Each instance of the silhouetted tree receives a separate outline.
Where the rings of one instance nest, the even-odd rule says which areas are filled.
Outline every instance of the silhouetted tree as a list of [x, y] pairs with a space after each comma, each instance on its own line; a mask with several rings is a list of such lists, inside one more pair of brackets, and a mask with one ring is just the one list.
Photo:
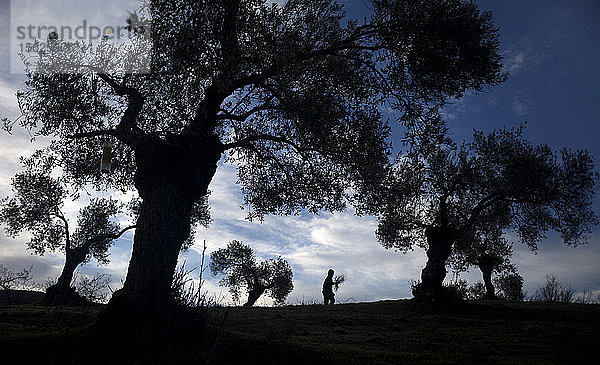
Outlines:
[[[180, 248], [189, 235], [192, 206], [206, 194], [221, 159], [238, 165], [238, 180], [251, 218], [260, 218], [267, 214], [289, 214], [305, 208], [312, 212], [342, 210], [347, 198], [357, 201], [368, 199], [371, 183], [382, 178], [387, 159], [389, 127], [377, 108], [384, 103], [397, 107], [408, 121], [425, 107], [504, 80], [498, 46], [498, 33], [488, 12], [480, 13], [475, 3], [458, 0], [370, 0], [371, 15], [361, 20], [349, 20], [343, 6], [331, 0], [288, 0], [283, 7], [266, 0], [152, 0], [135, 20], [150, 25], [145, 33], [133, 33], [133, 52], [115, 60], [112, 54], [123, 55], [106, 41], [95, 47], [68, 45], [59, 39], [49, 40], [49, 46], [27, 70], [26, 88], [17, 95], [24, 116], [19, 123], [35, 136], [50, 136], [53, 142], [43, 154], [52, 154], [72, 184], [108, 186], [126, 190], [135, 187], [142, 199], [132, 255], [123, 289], [110, 301], [108, 310], [132, 312], [122, 316], [136, 325], [165, 319], [171, 283]], [[97, 171], [100, 145], [107, 140], [113, 141], [113, 170], [109, 175]], [[145, 62], [151, 60], [150, 73], [136, 73]]]
[[214, 275], [226, 275], [221, 281], [220, 285], [228, 287], [235, 301], [239, 299], [241, 289], [246, 287], [248, 298], [245, 307], [253, 306], [263, 293], [267, 292], [270, 297], [274, 299], [277, 304], [283, 304], [288, 295], [293, 289], [292, 279], [293, 275], [291, 268], [288, 262], [280, 257], [275, 260], [271, 259], [257, 263], [253, 251], [250, 246], [246, 245], [239, 241], [233, 240], [228, 244], [227, 248], [220, 249], [211, 253], [209, 267]]
[[[487, 220], [507, 223], [505, 228], [514, 230], [523, 242], [535, 251], [549, 229], [559, 232], [566, 244], [575, 246], [586, 242], [592, 226], [599, 222], [590, 206], [598, 178], [591, 156], [584, 150], [573, 151], [564, 149], [557, 155], [545, 144], [534, 146], [522, 137], [523, 128], [496, 130], [487, 135], [475, 131], [472, 143], [464, 143], [458, 146], [447, 136], [447, 130], [438, 114], [433, 114], [419, 125], [415, 125], [407, 133], [408, 152], [399, 156], [388, 183], [389, 188], [383, 197], [379, 217], [378, 238], [384, 247], [408, 251], [416, 245], [426, 249], [428, 261], [421, 275], [420, 296], [429, 301], [441, 298], [442, 283], [446, 274], [446, 265], [455, 244]], [[482, 240], [464, 240], [465, 244], [477, 244]]]
[[71, 230], [68, 220], [64, 212], [64, 202], [68, 194], [60, 179], [53, 178], [47, 173], [27, 169], [13, 177], [12, 183], [14, 196], [4, 198], [0, 205], [0, 219], [5, 225], [7, 235], [15, 237], [24, 232], [30, 233], [32, 237], [27, 243], [29, 249], [33, 250], [35, 254], [42, 255], [48, 250], [65, 252], [65, 263], [56, 283], [47, 288], [44, 302], [50, 304], [71, 304], [83, 301], [71, 286], [74, 272], [79, 265], [89, 261], [92, 257], [102, 264], [108, 264], [108, 249], [112, 241], [136, 226], [129, 226], [122, 229], [111, 219], [120, 212], [120, 205], [117, 201], [109, 199], [92, 199], [88, 205], [79, 211], [76, 230]]
[[499, 294], [496, 294], [502, 299], [513, 301], [524, 301], [525, 295], [523, 288], [524, 278], [517, 272], [505, 271], [496, 276], [494, 280], [495, 285], [498, 289]]
[[[494, 217], [482, 217], [477, 228], [472, 230], [456, 241], [454, 250], [449, 258], [449, 264], [456, 273], [465, 272], [472, 266], [478, 267], [481, 272], [486, 291], [485, 295], [485, 299], [496, 299], [496, 291], [493, 284], [492, 274], [499, 274], [503, 272], [516, 272], [516, 267], [511, 263], [512, 251], [512, 246], [507, 239], [503, 237], [503, 229], [494, 221]], [[509, 223], [505, 221], [505, 227]]]
[[539, 284], [532, 298], [534, 301], [562, 303], [573, 303], [575, 291], [570, 284], [560, 281], [557, 275], [551, 274], [546, 275], [543, 283]]

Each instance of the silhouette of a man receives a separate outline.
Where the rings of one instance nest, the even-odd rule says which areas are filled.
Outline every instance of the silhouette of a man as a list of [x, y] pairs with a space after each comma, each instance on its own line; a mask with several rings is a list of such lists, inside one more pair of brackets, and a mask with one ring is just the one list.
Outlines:
[[333, 304], [335, 303], [335, 298], [333, 290], [333, 279], [334, 271], [333, 269], [329, 269], [328, 274], [323, 284], [322, 291], [324, 299], [324, 305]]

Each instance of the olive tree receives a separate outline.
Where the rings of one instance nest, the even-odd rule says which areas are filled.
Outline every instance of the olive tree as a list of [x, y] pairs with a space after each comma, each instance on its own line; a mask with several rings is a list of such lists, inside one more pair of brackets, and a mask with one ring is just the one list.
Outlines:
[[288, 295], [293, 289], [292, 279], [293, 275], [291, 268], [288, 262], [280, 257], [276, 259], [271, 259], [261, 262], [257, 262], [252, 248], [239, 241], [232, 240], [226, 248], [217, 250], [211, 253], [209, 266], [213, 275], [225, 275], [219, 284], [229, 288], [234, 300], [238, 302], [241, 289], [245, 288], [248, 294], [248, 298], [244, 306], [251, 307], [266, 291], [276, 304], [283, 304]]
[[[291, 214], [306, 208], [309, 212], [342, 210], [348, 201], [357, 202], [369, 199], [372, 185], [382, 177], [388, 160], [390, 127], [378, 108], [386, 103], [400, 109], [403, 121], [412, 119], [428, 106], [504, 81], [497, 32], [489, 12], [480, 12], [473, 2], [458, 0], [369, 0], [371, 13], [361, 19], [350, 19], [343, 6], [333, 0], [290, 0], [281, 5], [265, 0], [150, 0], [130, 22], [148, 26], [131, 26], [134, 54], [119, 58], [120, 50], [103, 40], [97, 47], [69, 44], [54, 36], [35, 64], [28, 65], [25, 88], [17, 95], [23, 115], [18, 122], [35, 136], [48, 136], [53, 142], [43, 153], [55, 155], [67, 181], [80, 186], [89, 184], [126, 190], [135, 188], [142, 200], [136, 225], [133, 251], [124, 285], [109, 303], [109, 312], [129, 311], [132, 315], [123, 315], [135, 325], [164, 318], [179, 250], [189, 234], [192, 206], [205, 195], [221, 160], [238, 166], [238, 180], [251, 218], [261, 218], [266, 214]], [[106, 141], [113, 143], [114, 165], [110, 175], [98, 172], [99, 148]], [[150, 62], [149, 72], [135, 72], [146, 62]]]
[[27, 243], [28, 248], [38, 255], [43, 255], [47, 251], [59, 251], [64, 253], [65, 261], [62, 271], [55, 284], [47, 288], [44, 302], [48, 304], [71, 304], [81, 302], [82, 299], [71, 286], [74, 273], [78, 266], [94, 258], [101, 264], [108, 264], [108, 250], [112, 242], [129, 230], [134, 229], [134, 225], [122, 228], [113, 220], [121, 210], [121, 204], [112, 199], [96, 198], [90, 200], [89, 204], [78, 212], [76, 229], [72, 227], [65, 212], [64, 203], [68, 195], [68, 191], [60, 179], [51, 177], [48, 172], [44, 172], [27, 169], [12, 178], [13, 196], [4, 198], [0, 203], [0, 221], [4, 223], [7, 235], [15, 237], [27, 231], [32, 237]]
[[459, 273], [467, 271], [470, 267], [475, 266], [481, 271], [483, 280], [485, 287], [485, 299], [496, 299], [496, 290], [493, 283], [492, 274], [517, 273], [516, 267], [511, 261], [513, 250], [512, 246], [503, 235], [503, 227], [498, 225], [498, 222], [494, 222], [494, 218], [502, 217], [501, 213], [500, 215], [493, 217], [487, 217], [480, 219], [480, 223], [479, 227], [464, 234], [461, 238], [456, 241], [454, 250], [449, 258], [449, 264], [455, 272]]
[[[421, 274], [421, 281], [416, 295], [428, 301], [438, 301], [442, 296], [442, 284], [446, 274], [447, 261], [460, 240], [470, 248], [481, 243], [481, 239], [468, 239], [470, 234], [488, 223], [499, 224], [504, 229], [512, 229], [524, 244], [535, 251], [549, 229], [557, 231], [567, 245], [575, 246], [586, 242], [592, 226], [599, 222], [591, 206], [598, 178], [592, 158], [586, 150], [562, 150], [556, 153], [546, 144], [533, 145], [523, 137], [523, 126], [519, 128], [494, 130], [488, 134], [476, 131], [471, 142], [458, 145], [447, 136], [447, 129], [438, 113], [433, 113], [426, 121], [408, 130], [406, 138], [408, 146], [407, 152], [399, 156], [387, 183], [387, 190], [381, 199], [377, 236], [384, 247], [407, 251], [418, 245], [426, 250], [427, 262]], [[491, 265], [485, 265], [488, 276]]]

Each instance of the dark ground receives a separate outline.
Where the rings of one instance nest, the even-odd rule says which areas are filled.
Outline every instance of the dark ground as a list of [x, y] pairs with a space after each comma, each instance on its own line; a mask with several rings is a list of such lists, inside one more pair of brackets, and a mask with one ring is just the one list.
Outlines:
[[[282, 364], [289, 363], [390, 364], [404, 363], [415, 364], [450, 363], [497, 364], [581, 364], [596, 363], [600, 344], [600, 305], [525, 303], [511, 303], [495, 301], [470, 302], [466, 307], [434, 314], [417, 311], [410, 300], [346, 304], [332, 306], [308, 305], [268, 308], [212, 308], [209, 314], [213, 324], [206, 331], [209, 335], [203, 339], [187, 334], [185, 343], [162, 339], [160, 345], [152, 344], [130, 346], [123, 341], [99, 340], [95, 337], [93, 323], [102, 306], [80, 308], [46, 307], [30, 305], [0, 305], [0, 364], [38, 364], [115, 363], [186, 363]], [[119, 356], [119, 349], [129, 349], [130, 357]], [[159, 347], [165, 356], [151, 355]], [[186, 331], [193, 329], [188, 321]], [[197, 333], [202, 332], [202, 326], [198, 325]], [[189, 318], [198, 318], [194, 313]]]

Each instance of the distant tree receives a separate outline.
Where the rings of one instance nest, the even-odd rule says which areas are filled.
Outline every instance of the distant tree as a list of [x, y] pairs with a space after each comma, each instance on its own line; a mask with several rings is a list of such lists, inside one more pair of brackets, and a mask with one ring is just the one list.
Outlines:
[[545, 279], [543, 283], [539, 284], [532, 298], [535, 301], [546, 302], [553, 303], [551, 302], [560, 303], [573, 303], [575, 291], [569, 283], [566, 283], [559, 280], [558, 276], [549, 274], [545, 276]]
[[136, 226], [129, 226], [122, 229], [112, 219], [120, 210], [120, 204], [114, 200], [97, 198], [91, 200], [89, 204], [79, 211], [76, 229], [72, 230], [64, 211], [64, 202], [68, 194], [60, 179], [53, 178], [46, 172], [27, 169], [13, 177], [12, 184], [14, 196], [4, 198], [0, 205], [0, 221], [4, 223], [7, 235], [14, 238], [24, 232], [30, 232], [31, 238], [27, 243], [29, 249], [33, 250], [35, 254], [42, 255], [48, 250], [65, 252], [65, 262], [62, 272], [55, 284], [47, 288], [44, 301], [50, 304], [71, 303], [81, 300], [71, 285], [76, 268], [94, 257], [101, 264], [108, 264], [108, 249], [112, 241]]
[[[559, 232], [566, 244], [574, 246], [587, 242], [589, 231], [599, 220], [590, 207], [598, 178], [591, 155], [585, 150], [572, 151], [564, 149], [557, 155], [545, 144], [534, 146], [522, 137], [523, 128], [497, 130], [486, 135], [481, 132], [474, 133], [472, 142], [458, 145], [447, 136], [447, 130], [440, 116], [434, 113], [430, 117], [409, 129], [406, 136], [408, 151], [399, 156], [387, 184], [388, 190], [382, 195], [377, 236], [384, 247], [407, 251], [416, 246], [425, 248], [428, 260], [421, 276], [420, 296], [432, 302], [441, 299], [442, 283], [446, 274], [446, 264], [458, 241], [465, 238], [480, 225], [490, 219], [494, 222], [507, 222], [506, 229], [513, 229], [524, 243], [535, 251], [549, 229]], [[464, 240], [468, 244], [480, 244], [480, 240]]]
[[[147, 32], [132, 32], [132, 54], [125, 54], [105, 41], [94, 48], [84, 44], [67, 44], [61, 39], [48, 39], [49, 46], [28, 67], [24, 90], [17, 93], [23, 116], [18, 121], [35, 136], [49, 136], [53, 142], [42, 153], [54, 156], [69, 183], [129, 190], [135, 188], [142, 199], [131, 259], [122, 291], [109, 304], [111, 314], [121, 309], [131, 313], [112, 317], [129, 318], [132, 325], [156, 323], [168, 312], [171, 284], [181, 246], [189, 236], [191, 207], [206, 194], [222, 158], [238, 166], [238, 180], [251, 218], [260, 218], [266, 214], [290, 214], [303, 209], [337, 211], [343, 209], [348, 199], [354, 202], [368, 199], [373, 183], [381, 178], [388, 159], [390, 128], [378, 110], [383, 104], [396, 106], [407, 121], [429, 106], [504, 81], [496, 27], [489, 12], [480, 12], [474, 2], [458, 0], [369, 0], [370, 15], [359, 19], [349, 19], [344, 7], [334, 0], [291, 0], [280, 6], [268, 0], [150, 0], [131, 23], [149, 24]], [[110, 174], [101, 174], [98, 168], [100, 146], [109, 139], [113, 144], [113, 168]], [[151, 62], [149, 70], [142, 67], [145, 61]]]
[[594, 295], [594, 291], [590, 289], [585, 289], [580, 293], [575, 300], [576, 303], [583, 304], [600, 304], [600, 301], [598, 301], [598, 297]]
[[213, 275], [225, 275], [220, 284], [229, 288], [234, 300], [238, 301], [241, 288], [246, 288], [248, 298], [244, 306], [248, 307], [253, 306], [263, 293], [267, 292], [270, 297], [274, 299], [277, 304], [283, 304], [288, 295], [293, 289], [292, 279], [293, 275], [291, 268], [288, 262], [280, 257], [275, 260], [271, 259], [257, 263], [252, 249], [248, 246], [239, 241], [233, 240], [228, 244], [227, 248], [217, 250], [211, 253], [209, 266]]
[[477, 229], [473, 229], [455, 242], [455, 247], [449, 259], [449, 264], [456, 273], [465, 272], [472, 266], [478, 267], [482, 274], [483, 280], [485, 287], [485, 299], [496, 299], [496, 291], [493, 284], [492, 274], [499, 274], [505, 272], [516, 272], [516, 267], [512, 264], [510, 260], [512, 256], [512, 246], [503, 236], [503, 229], [495, 222], [492, 216], [481, 219]]

